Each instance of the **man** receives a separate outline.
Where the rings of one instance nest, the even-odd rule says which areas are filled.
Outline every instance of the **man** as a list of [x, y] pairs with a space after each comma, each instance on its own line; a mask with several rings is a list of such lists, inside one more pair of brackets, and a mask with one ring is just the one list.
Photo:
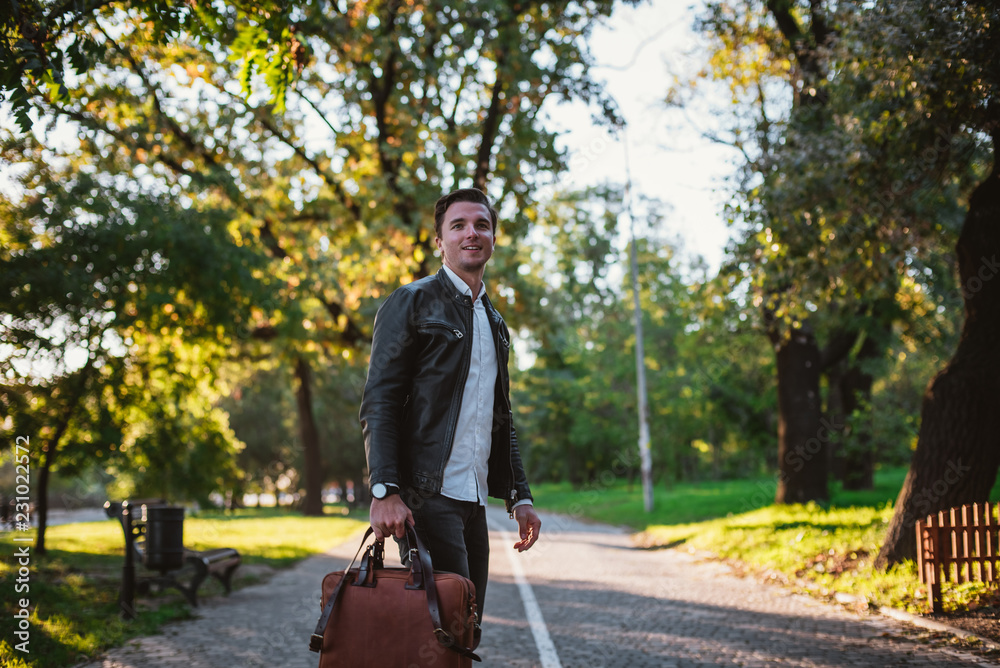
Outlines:
[[538, 539], [541, 523], [535, 511], [519, 452], [509, 398], [508, 362], [510, 339], [507, 327], [487, 297], [482, 275], [495, 247], [497, 214], [486, 196], [479, 189], [460, 189], [442, 197], [435, 205], [435, 240], [444, 265], [436, 274], [396, 289], [378, 310], [375, 322], [369, 371], [360, 410], [372, 493], [370, 522], [378, 541], [395, 535], [405, 564], [408, 557], [404, 537], [406, 523], [412, 523], [431, 555], [435, 569], [461, 574], [474, 582], [481, 621], [488, 574], [489, 544], [485, 510], [488, 496], [504, 498], [508, 512], [518, 521], [520, 538], [513, 548], [527, 551]]

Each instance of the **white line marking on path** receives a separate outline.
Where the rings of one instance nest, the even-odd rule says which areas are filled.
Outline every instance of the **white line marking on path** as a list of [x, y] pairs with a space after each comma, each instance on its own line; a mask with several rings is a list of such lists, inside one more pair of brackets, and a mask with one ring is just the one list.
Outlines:
[[513, 536], [507, 531], [500, 529], [499, 533], [511, 566], [513, 577], [523, 601], [526, 616], [538, 650], [542, 668], [562, 668], [561, 664], [531, 586], [527, 580], [522, 567], [514, 551], [509, 546], [513, 544]]

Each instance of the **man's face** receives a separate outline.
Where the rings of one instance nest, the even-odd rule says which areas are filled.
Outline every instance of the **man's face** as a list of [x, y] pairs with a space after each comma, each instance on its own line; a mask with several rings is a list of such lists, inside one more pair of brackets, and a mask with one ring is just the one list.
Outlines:
[[449, 206], [442, 219], [440, 234], [435, 240], [445, 265], [457, 273], [466, 272], [476, 273], [482, 270], [493, 253], [495, 241], [490, 214], [486, 205], [472, 202], [456, 202]]

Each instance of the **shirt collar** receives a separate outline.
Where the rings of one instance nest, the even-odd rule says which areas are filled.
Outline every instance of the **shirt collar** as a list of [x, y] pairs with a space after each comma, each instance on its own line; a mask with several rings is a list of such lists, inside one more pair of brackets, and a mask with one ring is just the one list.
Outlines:
[[[441, 265], [455, 286], [461, 293], [472, 297], [472, 293], [471, 289], [465, 281], [455, 272], [446, 265]], [[476, 296], [474, 301], [480, 300], [486, 293], [485, 281], [482, 281], [478, 297]]]

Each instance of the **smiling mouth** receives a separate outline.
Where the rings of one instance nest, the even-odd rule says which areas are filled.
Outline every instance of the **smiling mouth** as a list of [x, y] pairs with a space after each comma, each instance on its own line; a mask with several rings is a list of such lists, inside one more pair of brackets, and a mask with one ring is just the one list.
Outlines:
[[478, 246], [466, 246], [461, 248], [463, 249], [461, 250], [472, 251], [478, 251], [482, 249], [482, 247]]

